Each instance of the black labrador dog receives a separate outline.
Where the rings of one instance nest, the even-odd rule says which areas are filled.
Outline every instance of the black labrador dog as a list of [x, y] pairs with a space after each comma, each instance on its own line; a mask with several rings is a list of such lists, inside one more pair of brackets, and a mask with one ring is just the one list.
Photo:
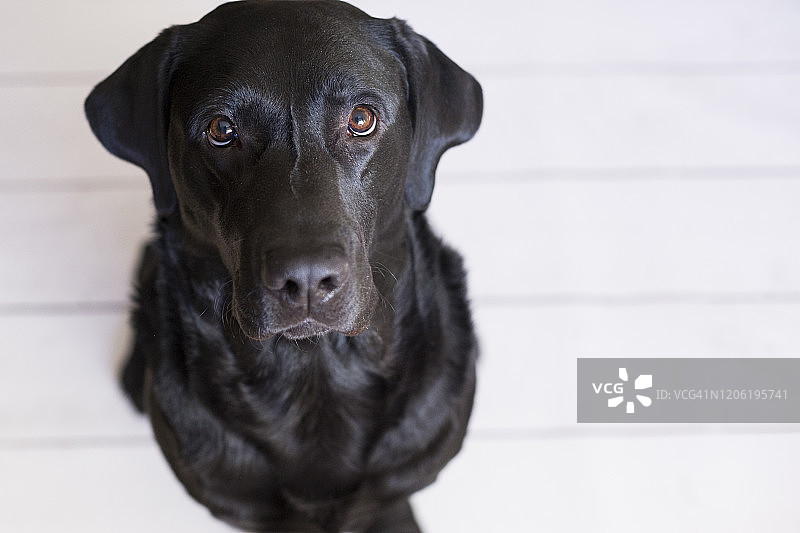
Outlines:
[[169, 463], [190, 494], [220, 518], [245, 530], [285, 532], [419, 532], [408, 501], [409, 495], [431, 483], [461, 447], [474, 396], [476, 348], [460, 256], [434, 236], [425, 220], [439, 158], [446, 149], [472, 138], [483, 114], [481, 85], [402, 21], [374, 19], [346, 3], [325, 0], [237, 2], [223, 5], [196, 23], [168, 28], [94, 89], [84, 105], [93, 131], [108, 151], [147, 170], [157, 211], [155, 239], [145, 248], [138, 276], [134, 345], [121, 379], [134, 404], [149, 414], [157, 439]]

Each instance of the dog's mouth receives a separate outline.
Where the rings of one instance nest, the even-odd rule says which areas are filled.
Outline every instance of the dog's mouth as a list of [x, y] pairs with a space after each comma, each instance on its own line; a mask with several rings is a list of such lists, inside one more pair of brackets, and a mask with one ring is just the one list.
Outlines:
[[299, 340], [314, 337], [321, 336], [331, 332], [333, 328], [327, 325], [310, 318], [306, 318], [297, 324], [284, 329], [277, 333], [290, 340]]
[[234, 298], [232, 309], [234, 319], [245, 336], [256, 341], [265, 341], [278, 335], [290, 340], [299, 340], [323, 336], [332, 333], [339, 333], [348, 336], [356, 336], [368, 328], [371, 319], [373, 302], [369, 301], [360, 304], [352, 301], [331, 313], [280, 313], [268, 306], [258, 305], [243, 305]]
[[321, 336], [331, 332], [335, 330], [335, 328], [316, 319], [309, 317], [304, 318], [288, 325], [278, 325], [276, 324], [268, 325], [262, 320], [253, 320], [247, 313], [235, 308], [234, 311], [234, 316], [245, 336], [256, 341], [265, 341], [275, 336], [279, 335], [291, 340], [298, 340]]
[[349, 336], [354, 336], [359, 334], [366, 329], [366, 325], [358, 326], [348, 329], [343, 329], [332, 326], [311, 318], [306, 318], [299, 322], [290, 326], [272, 330], [258, 327], [252, 328], [247, 326], [241, 321], [237, 320], [243, 333], [249, 338], [253, 340], [262, 342], [276, 336], [280, 336], [293, 341], [313, 338], [322, 336], [332, 333], [339, 333]]

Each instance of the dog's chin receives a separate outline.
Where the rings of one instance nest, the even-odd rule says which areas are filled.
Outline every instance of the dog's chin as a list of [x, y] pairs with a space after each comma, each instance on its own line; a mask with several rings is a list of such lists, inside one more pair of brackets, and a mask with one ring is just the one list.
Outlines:
[[245, 336], [256, 341], [266, 341], [275, 336], [280, 336], [293, 341], [314, 338], [326, 335], [330, 333], [339, 333], [348, 336], [355, 336], [363, 332], [368, 326], [357, 326], [348, 329], [342, 328], [336, 328], [318, 321], [311, 318], [306, 318], [300, 322], [287, 327], [277, 328], [271, 328], [249, 325], [239, 322], [240, 327]]
[[281, 336], [291, 340], [298, 340], [312, 338], [327, 334], [333, 329], [326, 325], [311, 319], [305, 319], [299, 323], [286, 327], [267, 327], [250, 324], [244, 321], [239, 320], [239, 325], [244, 335], [252, 340], [259, 341], [266, 341], [276, 336]]
[[298, 324], [279, 331], [279, 334], [290, 340], [298, 340], [321, 336], [331, 332], [333, 329], [326, 325], [310, 318], [307, 318]]

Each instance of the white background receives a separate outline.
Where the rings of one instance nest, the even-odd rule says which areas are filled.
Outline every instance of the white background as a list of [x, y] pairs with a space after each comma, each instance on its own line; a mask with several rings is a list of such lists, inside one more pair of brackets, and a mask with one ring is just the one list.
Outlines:
[[[443, 157], [430, 215], [438, 231], [466, 255], [477, 323], [483, 348], [477, 406], [464, 452], [443, 472], [438, 483], [414, 498], [419, 517], [428, 532], [794, 532], [800, 530], [800, 433], [795, 425], [577, 425], [575, 407], [576, 357], [798, 357], [800, 349], [800, 2], [787, 0], [608, 0], [384, 1], [355, 3], [375, 15], [405, 18], [484, 84], [485, 120], [477, 138]], [[81, 110], [89, 89], [165, 26], [194, 21], [216, 4], [209, 1], [3, 0], [0, 14], [0, 528], [9, 532], [229, 532], [183, 492], [154, 444], [146, 421], [134, 414], [116, 387], [115, 373], [128, 341], [126, 309], [135, 257], [149, 230], [152, 211], [148, 181], [141, 171], [108, 155], [91, 135]]]

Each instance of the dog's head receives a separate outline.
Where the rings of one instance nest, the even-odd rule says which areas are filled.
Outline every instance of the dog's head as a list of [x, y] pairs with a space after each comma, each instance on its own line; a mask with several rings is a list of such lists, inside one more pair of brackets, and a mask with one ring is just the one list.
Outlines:
[[337, 331], [353, 336], [368, 327], [379, 296], [372, 270], [402, 252], [405, 212], [425, 210], [430, 200], [437, 163], [445, 149], [468, 140], [478, 128], [482, 110], [481, 88], [474, 79], [401, 21], [375, 19], [344, 3], [335, 1], [267, 1], [227, 3], [194, 24], [169, 28], [96, 87], [86, 100], [86, 112], [94, 133], [110, 152], [145, 169], [152, 184], [156, 209], [164, 219], [177, 220], [191, 248], [219, 255], [233, 281], [233, 312], [245, 334], [259, 340], [281, 332], [291, 339]]

